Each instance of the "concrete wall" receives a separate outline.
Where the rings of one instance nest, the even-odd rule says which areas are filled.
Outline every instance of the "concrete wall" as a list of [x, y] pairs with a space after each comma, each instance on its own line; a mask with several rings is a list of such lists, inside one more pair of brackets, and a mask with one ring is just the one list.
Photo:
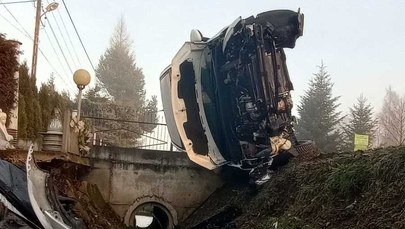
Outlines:
[[84, 178], [93, 183], [97, 184], [104, 198], [112, 207], [124, 220], [126, 215], [129, 216], [139, 202], [146, 199], [154, 199], [171, 210], [174, 222], [183, 220], [213, 192], [223, 184], [218, 175], [197, 165], [190, 161], [184, 152], [171, 152], [111, 147], [94, 147], [91, 154], [93, 170]]

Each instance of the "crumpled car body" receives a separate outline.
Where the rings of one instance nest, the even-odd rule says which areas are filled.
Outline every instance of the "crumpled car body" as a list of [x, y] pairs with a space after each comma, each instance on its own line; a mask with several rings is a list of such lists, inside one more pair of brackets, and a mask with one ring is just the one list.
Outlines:
[[26, 171], [22, 168], [3, 160], [0, 160], [0, 201], [11, 211], [21, 218], [28, 225], [33, 228], [42, 228], [40, 223], [37, 218], [31, 206], [30, 200], [28, 194], [26, 175]]
[[303, 34], [303, 13], [286, 10], [275, 10], [266, 12], [245, 19], [239, 18], [210, 39], [206, 38], [197, 30], [193, 30], [191, 34], [191, 41], [184, 44], [175, 56], [170, 64], [162, 73], [160, 77], [163, 106], [170, 136], [173, 144], [179, 149], [185, 151], [190, 159], [201, 166], [212, 170], [224, 165], [228, 165], [248, 170], [264, 165], [270, 166], [272, 159], [283, 153], [295, 154], [295, 147], [298, 143], [294, 133], [293, 126], [295, 119], [291, 113], [293, 105], [290, 93], [293, 88], [286, 64], [286, 57], [283, 48], [294, 48], [297, 38]]
[[36, 163], [33, 152], [33, 146], [31, 145], [27, 155], [26, 168], [28, 193], [30, 202], [35, 214], [44, 229], [59, 229], [82, 228], [86, 228], [83, 221], [81, 219], [77, 218], [65, 209], [66, 203], [63, 204], [59, 201], [66, 198], [59, 197], [55, 191], [53, 179], [48, 172], [41, 170]]

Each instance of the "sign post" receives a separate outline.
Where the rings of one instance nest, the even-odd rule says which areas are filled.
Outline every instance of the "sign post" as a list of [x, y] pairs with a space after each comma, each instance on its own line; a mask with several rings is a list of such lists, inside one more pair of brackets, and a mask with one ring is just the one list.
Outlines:
[[370, 136], [366, 135], [355, 134], [354, 139], [354, 151], [363, 150], [367, 150], [368, 148], [369, 141], [369, 137]]

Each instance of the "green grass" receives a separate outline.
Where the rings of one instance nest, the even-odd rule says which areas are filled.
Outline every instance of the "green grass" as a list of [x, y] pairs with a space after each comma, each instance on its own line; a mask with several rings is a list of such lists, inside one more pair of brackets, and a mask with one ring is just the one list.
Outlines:
[[350, 199], [350, 200], [358, 196], [370, 182], [371, 175], [370, 170], [367, 164], [365, 164], [365, 161], [362, 161], [364, 164], [355, 163], [351, 164], [338, 164], [332, 168], [332, 171], [326, 181], [326, 185], [331, 193], [341, 198]]

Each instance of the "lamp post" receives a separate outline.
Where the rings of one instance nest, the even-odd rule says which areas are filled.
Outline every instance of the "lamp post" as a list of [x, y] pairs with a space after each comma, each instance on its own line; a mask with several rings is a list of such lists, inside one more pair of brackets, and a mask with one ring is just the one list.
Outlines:
[[40, 22], [41, 17], [47, 13], [57, 9], [57, 8], [59, 4], [55, 2], [50, 3], [45, 9], [45, 12], [41, 14], [41, 6], [42, 2], [41, 0], [37, 0], [36, 3], [37, 8], [36, 11], [35, 31], [34, 36], [33, 53], [32, 60], [31, 77], [35, 77], [36, 76], [37, 58], [38, 54], [39, 36]]
[[73, 75], [73, 79], [79, 90], [78, 99], [78, 110], [77, 119], [80, 120], [81, 111], [81, 107], [82, 91], [90, 82], [91, 78], [89, 73], [87, 70], [83, 69], [79, 69], [75, 71]]

